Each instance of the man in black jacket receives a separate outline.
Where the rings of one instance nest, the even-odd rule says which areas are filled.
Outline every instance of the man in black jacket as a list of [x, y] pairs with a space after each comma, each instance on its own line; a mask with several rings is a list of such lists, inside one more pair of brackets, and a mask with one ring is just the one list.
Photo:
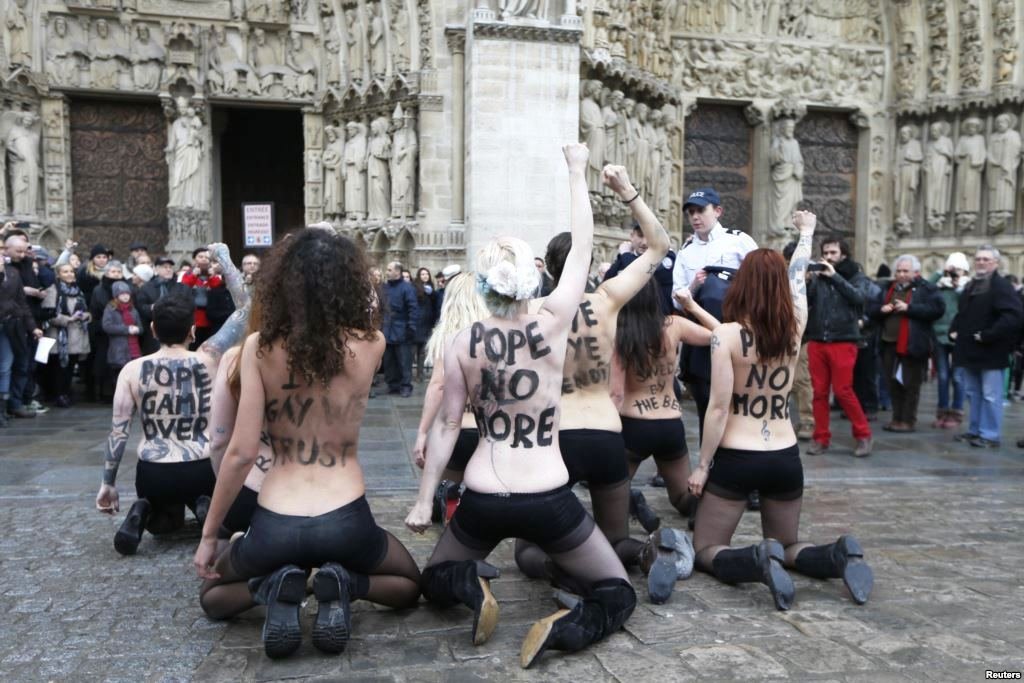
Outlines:
[[967, 432], [954, 438], [980, 448], [999, 447], [1003, 409], [1003, 372], [1021, 332], [1022, 316], [1022, 303], [1010, 283], [997, 272], [1000, 255], [997, 249], [987, 245], [978, 248], [974, 259], [975, 275], [961, 293], [958, 313], [951, 323], [949, 337], [955, 341], [954, 364], [963, 370], [966, 397], [970, 405], [969, 426]]
[[143, 331], [141, 341], [143, 354], [147, 355], [160, 349], [160, 343], [153, 335], [150, 327], [153, 319], [152, 310], [154, 304], [166, 296], [171, 295], [182, 295], [186, 296], [190, 294], [189, 288], [176, 280], [174, 270], [174, 260], [166, 256], [156, 259], [153, 277], [141, 287], [136, 297], [135, 306], [141, 319]]
[[389, 394], [400, 394], [404, 398], [412, 395], [412, 350], [415, 334], [415, 323], [418, 305], [415, 290], [411, 284], [402, 278], [402, 264], [398, 262], [390, 262], [386, 270], [386, 284], [384, 288], [385, 307], [384, 332], [386, 347], [382, 362], [385, 378], [389, 386]]
[[813, 443], [807, 450], [808, 455], [820, 455], [827, 450], [831, 442], [830, 419], [830, 389], [850, 420], [856, 444], [854, 455], [861, 458], [870, 455], [872, 448], [872, 432], [853, 388], [853, 369], [856, 362], [860, 337], [860, 324], [865, 298], [857, 284], [864, 285], [859, 278], [868, 279], [848, 257], [849, 247], [839, 238], [827, 239], [821, 245], [823, 257], [820, 264], [808, 269], [807, 297], [809, 309], [805, 337], [807, 341], [809, 367], [813, 391], [813, 406], [814, 422]]
[[883, 427], [887, 432], [914, 432], [921, 386], [927, 374], [928, 360], [935, 345], [933, 323], [942, 317], [946, 305], [936, 287], [921, 278], [919, 260], [911, 255], [901, 255], [895, 260], [893, 282], [885, 293], [877, 310], [872, 310], [873, 317], [880, 320], [883, 370], [888, 381], [892, 403], [892, 421]]

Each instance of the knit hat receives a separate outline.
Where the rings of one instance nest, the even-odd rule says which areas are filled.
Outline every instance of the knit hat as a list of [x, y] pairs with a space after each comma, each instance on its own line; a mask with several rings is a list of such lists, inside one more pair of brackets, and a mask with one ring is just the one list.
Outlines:
[[152, 278], [154, 274], [153, 268], [147, 264], [139, 264], [132, 271], [132, 275], [136, 276], [144, 283], [149, 282]]
[[966, 255], [961, 252], [953, 252], [946, 259], [944, 270], [956, 269], [962, 271], [968, 272], [970, 268]]
[[101, 244], [97, 244], [92, 247], [90, 254], [90, 260], [96, 256], [101, 254], [105, 254], [111, 256], [113, 252]]
[[131, 294], [131, 287], [125, 282], [120, 281], [114, 283], [111, 290], [114, 298], [118, 297], [122, 294]]

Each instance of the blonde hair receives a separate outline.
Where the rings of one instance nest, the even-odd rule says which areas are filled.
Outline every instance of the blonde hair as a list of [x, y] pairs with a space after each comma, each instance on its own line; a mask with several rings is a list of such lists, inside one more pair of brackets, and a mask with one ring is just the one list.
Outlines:
[[436, 363], [442, 361], [445, 344], [459, 331], [490, 316], [487, 306], [477, 289], [475, 273], [463, 273], [450, 280], [444, 291], [444, 297], [439, 319], [427, 343], [426, 350], [427, 357], [433, 359]]
[[520, 303], [534, 297], [540, 285], [540, 276], [535, 265], [533, 251], [525, 241], [514, 237], [500, 237], [491, 240], [481, 249], [477, 256], [477, 284], [488, 308], [493, 315], [503, 318], [511, 318], [518, 312]]

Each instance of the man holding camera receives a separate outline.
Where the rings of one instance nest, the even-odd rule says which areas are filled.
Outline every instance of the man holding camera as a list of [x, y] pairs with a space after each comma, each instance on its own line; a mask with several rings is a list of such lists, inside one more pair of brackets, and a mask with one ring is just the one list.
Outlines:
[[872, 451], [872, 432], [853, 387], [853, 370], [857, 359], [861, 320], [866, 298], [857, 286], [858, 278], [867, 279], [856, 263], [848, 259], [849, 250], [843, 239], [827, 238], [821, 243], [822, 261], [808, 267], [807, 299], [809, 308], [805, 337], [807, 341], [809, 366], [813, 391], [813, 407], [814, 423], [813, 444], [805, 451], [810, 455], [821, 455], [830, 447], [830, 389], [851, 422], [853, 435], [856, 440], [855, 457], [867, 457]]

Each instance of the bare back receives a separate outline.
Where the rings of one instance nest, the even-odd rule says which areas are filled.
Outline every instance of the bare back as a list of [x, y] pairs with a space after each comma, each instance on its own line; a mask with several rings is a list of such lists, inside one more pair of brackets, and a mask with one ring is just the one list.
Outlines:
[[711, 336], [710, 331], [678, 316], [667, 316], [663, 327], [661, 353], [654, 361], [652, 374], [645, 376], [640, 376], [633, 372], [625, 371], [623, 402], [619, 411], [622, 416], [643, 419], [668, 419], [682, 417], [682, 411], [675, 393], [674, 379], [678, 372], [678, 344], [683, 341], [694, 346], [707, 346]]
[[[559, 411], [566, 346], [566, 325], [553, 316], [542, 314], [522, 315], [512, 320], [491, 317], [460, 332], [452, 341], [452, 364], [447, 368], [446, 401], [449, 387], [464, 381], [463, 390], [472, 408], [481, 439], [465, 470], [465, 482], [472, 490], [485, 493], [534, 492], [547, 491], [567, 483], [568, 476], [558, 448]], [[452, 379], [449, 373], [462, 373]]]
[[[264, 394], [263, 419], [272, 450], [272, 466], [263, 483], [259, 498], [260, 505], [272, 511], [288, 515], [315, 516], [340, 507], [362, 496], [365, 489], [363, 473], [357, 456], [360, 425], [365, 413], [371, 382], [385, 347], [383, 336], [378, 334], [373, 341], [348, 340], [348, 347], [354, 355], [346, 356], [343, 371], [325, 385], [311, 385], [295, 377], [288, 369], [287, 352], [278, 344], [262, 352], [257, 361], [258, 374]], [[239, 422], [253, 417], [239, 415]], [[243, 396], [247, 390], [243, 379]]]

